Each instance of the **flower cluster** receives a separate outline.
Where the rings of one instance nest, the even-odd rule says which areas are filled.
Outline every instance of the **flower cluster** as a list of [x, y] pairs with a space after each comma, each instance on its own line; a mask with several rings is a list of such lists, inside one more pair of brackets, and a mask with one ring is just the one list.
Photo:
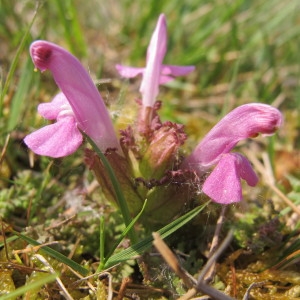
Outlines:
[[[167, 30], [165, 17], [162, 13], [159, 18], [147, 51], [146, 67], [139, 68], [117, 65], [116, 68], [122, 77], [130, 78], [142, 74], [140, 90], [142, 97], [139, 103], [139, 113], [136, 123], [122, 130], [119, 139], [115, 131], [110, 116], [100, 95], [88, 73], [76, 58], [60, 47], [47, 41], [35, 41], [30, 48], [31, 57], [36, 67], [42, 71], [50, 70], [61, 92], [49, 103], [39, 104], [38, 113], [48, 120], [57, 120], [52, 124], [44, 127], [28, 135], [25, 139], [27, 146], [35, 153], [56, 158], [66, 156], [76, 151], [83, 141], [81, 131], [89, 136], [108, 158], [121, 184], [132, 214], [138, 212], [146, 198], [148, 199], [146, 211], [148, 218], [171, 219], [182, 210], [188, 199], [202, 191], [216, 203], [227, 204], [242, 201], [241, 179], [245, 180], [250, 186], [256, 186], [258, 178], [246, 157], [239, 153], [231, 152], [237, 143], [244, 139], [255, 137], [259, 134], [271, 135], [282, 125], [282, 115], [277, 109], [265, 104], [257, 103], [246, 104], [236, 108], [227, 115], [207, 134], [190, 155], [183, 157], [179, 152], [187, 137], [183, 125], [161, 121], [158, 114], [161, 103], [157, 101], [160, 86], [179, 76], [185, 75], [194, 70], [194, 66], [184, 66], [164, 65], [163, 61], [167, 48]], [[88, 149], [85, 160], [110, 198], [114, 198], [114, 194], [102, 164], [97, 155]], [[197, 182], [197, 190], [187, 190], [189, 182]]]

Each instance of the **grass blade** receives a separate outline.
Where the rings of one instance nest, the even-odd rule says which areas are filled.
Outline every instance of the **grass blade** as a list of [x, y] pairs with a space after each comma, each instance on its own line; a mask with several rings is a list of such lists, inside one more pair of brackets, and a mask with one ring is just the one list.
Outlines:
[[25, 285], [8, 294], [0, 296], [0, 300], [12, 300], [19, 296], [23, 295], [24, 294], [29, 291], [36, 289], [48, 283], [52, 282], [56, 279], [58, 275], [56, 274], [50, 274], [46, 276], [31, 283], [27, 285]]
[[[51, 248], [47, 246], [43, 246], [45, 247], [42, 247], [42, 251], [59, 261], [67, 265], [71, 268], [78, 272], [82, 275], [85, 276], [88, 274], [88, 270], [83, 267], [74, 261], [70, 259], [64, 255]], [[32, 245], [37, 246], [41, 245], [41, 244], [34, 240], [24, 235], [17, 232], [14, 232], [15, 235]]]
[[[142, 252], [146, 250], [152, 246], [153, 237], [150, 235], [139, 243], [135, 244], [127, 249], [120, 252], [110, 257], [105, 264], [105, 268], [108, 268], [120, 262], [132, 259], [136, 256], [142, 254]], [[170, 235], [183, 226], [191, 220], [196, 216], [205, 208], [208, 203], [207, 203], [197, 207], [187, 213], [164, 227], [157, 231], [163, 239]]]
[[27, 59], [27, 61], [23, 69], [20, 80], [18, 86], [18, 88], [12, 100], [11, 104], [7, 129], [8, 132], [14, 129], [17, 124], [22, 120], [21, 116], [22, 110], [24, 107], [25, 103], [24, 99], [27, 95], [29, 90], [33, 72], [33, 66], [31, 60], [32, 59]]
[[26, 44], [27, 39], [30, 33], [30, 30], [35, 20], [39, 6], [38, 6], [35, 11], [34, 15], [29, 25], [28, 26], [26, 31], [22, 39], [18, 48], [15, 56], [10, 66], [10, 68], [2, 90], [0, 96], [0, 117], [4, 116], [3, 115], [3, 106], [4, 98], [7, 93], [11, 81], [16, 69], [19, 59], [20, 56]]
[[[129, 226], [125, 228], [125, 229], [122, 233], [120, 237], [114, 245], [111, 250], [108, 254], [107, 256], [108, 258], [106, 261], [110, 258], [115, 250], [125, 237], [134, 225], [138, 220], [144, 211], [145, 208], [147, 203], [147, 199], [146, 199], [140, 212], [139, 213], [132, 221], [129, 225]], [[104, 269], [105, 262], [106, 263], [104, 259], [103, 264], [100, 261], [99, 269], [96, 271], [100, 271]]]
[[56, 0], [56, 7], [57, 5], [60, 20], [64, 27], [65, 37], [73, 53], [75, 53], [80, 56], [85, 56], [87, 52], [86, 47], [85, 48], [86, 43], [83, 37], [84, 35], [80, 27], [80, 26], [75, 5], [74, 5], [73, 1], [66, 1]]

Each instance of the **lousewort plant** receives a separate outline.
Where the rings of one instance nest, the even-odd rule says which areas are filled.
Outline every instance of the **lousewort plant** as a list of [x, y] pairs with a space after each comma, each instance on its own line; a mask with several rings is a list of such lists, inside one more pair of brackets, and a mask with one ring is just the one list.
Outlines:
[[[148, 48], [145, 68], [137, 68], [118, 65], [116, 67], [122, 77], [132, 77], [141, 74], [143, 77], [140, 89], [142, 97], [136, 106], [139, 111], [137, 122], [120, 131], [120, 138], [117, 138], [110, 116], [101, 97], [88, 73], [76, 58], [60, 47], [46, 41], [35, 41], [29, 49], [35, 66], [42, 71], [49, 69], [61, 91], [50, 103], [39, 104], [38, 111], [44, 118], [57, 121], [30, 134], [24, 139], [27, 146], [35, 153], [52, 157], [62, 157], [73, 153], [83, 143], [82, 133], [88, 136], [104, 154], [112, 169], [119, 183], [130, 213], [133, 217], [141, 210], [146, 198], [147, 203], [140, 221], [146, 227], [152, 229], [159, 225], [166, 224], [186, 210], [191, 199], [197, 199], [199, 194], [204, 193], [216, 203], [227, 204], [242, 201], [241, 178], [251, 186], [255, 186], [259, 180], [249, 161], [243, 155], [231, 151], [238, 142], [244, 139], [255, 137], [259, 134], [269, 135], [274, 133], [282, 124], [282, 115], [277, 109], [267, 105], [258, 103], [246, 104], [236, 108], [223, 118], [204, 138], [190, 155], [184, 157], [180, 150], [187, 137], [182, 124], [161, 121], [158, 112], [162, 102], [157, 101], [159, 86], [179, 76], [185, 75], [194, 70], [194, 66], [180, 66], [164, 65], [163, 60], [167, 48], [166, 17], [162, 14], [159, 19]], [[115, 191], [106, 167], [99, 155], [91, 149], [85, 149], [85, 162], [94, 173], [108, 199], [119, 204]]]

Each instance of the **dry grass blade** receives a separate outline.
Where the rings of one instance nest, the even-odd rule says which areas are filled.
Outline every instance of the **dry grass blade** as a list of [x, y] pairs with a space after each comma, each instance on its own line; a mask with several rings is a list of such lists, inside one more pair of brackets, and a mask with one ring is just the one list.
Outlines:
[[248, 300], [250, 296], [250, 293], [252, 289], [258, 287], [262, 287], [265, 283], [266, 285], [267, 281], [262, 281], [264, 282], [256, 282], [251, 284], [248, 288], [243, 298], [243, 300]]
[[41, 248], [47, 246], [57, 244], [59, 243], [57, 241], [53, 241], [51, 242], [46, 243], [36, 246], [28, 246], [27, 248], [18, 250], [12, 250], [12, 254], [15, 255], [15, 254], [20, 255], [18, 254], [34, 253], [38, 252]]
[[[72, 296], [69, 294], [68, 290], [67, 290], [62, 282], [58, 276], [56, 279], [57, 283], [61, 289], [65, 297], [65, 299], [70, 300], [74, 300]], [[49, 263], [42, 255], [38, 254], [36, 254], [35, 257], [43, 263], [52, 274], [56, 274], [55, 270], [52, 267]]]
[[[213, 256], [216, 251], [219, 244], [220, 235], [223, 223], [224, 223], [225, 219], [225, 215], [227, 207], [225, 204], [222, 208], [219, 218], [218, 218], [216, 226], [215, 231], [211, 245], [210, 251], [209, 254], [209, 258]], [[205, 282], [208, 283], [212, 280], [215, 273], [215, 271], [216, 261], [214, 261], [210, 268], [205, 275], [201, 272], [202, 273], [205, 279]], [[198, 281], [199, 282], [200, 282], [204, 279], [199, 276]]]
[[[253, 152], [249, 150], [245, 150], [246, 153], [249, 158], [255, 167], [261, 174], [265, 180], [266, 183], [278, 196], [281, 199], [295, 212], [300, 216], [300, 208], [298, 207], [275, 186], [274, 182], [273, 177], [270, 177], [270, 170], [267, 170], [265, 166], [260, 162]], [[268, 159], [265, 154], [264, 157], [264, 161], [265, 161], [269, 160]]]
[[[153, 243], [156, 248], [161, 254], [165, 260], [177, 275], [182, 279], [186, 286], [191, 288], [185, 295], [179, 298], [179, 300], [187, 300], [191, 298], [199, 292], [205, 293], [214, 299], [221, 300], [232, 300], [232, 298], [217, 290], [203, 282], [201, 276], [201, 281], [196, 282], [196, 281], [179, 263], [176, 257], [164, 241], [160, 237], [159, 233], [153, 233], [154, 241]], [[213, 263], [220, 255], [228, 245], [231, 240], [233, 235], [232, 231], [230, 231], [218, 250], [215, 253], [207, 263], [204, 269], [204, 276], [211, 267]]]
[[2, 162], [5, 156], [5, 155], [9, 141], [10, 137], [10, 135], [9, 133], [6, 137], [4, 145], [0, 155], [0, 166]]
[[163, 257], [168, 264], [177, 275], [182, 279], [184, 283], [187, 287], [191, 287], [196, 283], [193, 277], [185, 270], [180, 266], [179, 262], [176, 257], [167, 245], [161, 238], [159, 234], [160, 233], [155, 232], [153, 233], [153, 237], [154, 239], [153, 244]]
[[112, 276], [111, 274], [107, 271], [113, 268], [110, 268], [106, 270], [99, 273], [95, 273], [91, 275], [84, 277], [80, 274], [69, 268], [76, 276], [80, 278], [80, 279], [72, 283], [72, 286], [75, 286], [79, 284], [84, 281], [86, 281], [91, 291], [96, 294], [96, 292], [97, 292], [95, 288], [92, 284], [88, 279], [92, 278], [97, 277], [101, 280], [103, 278], [108, 278], [108, 289], [107, 300], [112, 300], [113, 298]]

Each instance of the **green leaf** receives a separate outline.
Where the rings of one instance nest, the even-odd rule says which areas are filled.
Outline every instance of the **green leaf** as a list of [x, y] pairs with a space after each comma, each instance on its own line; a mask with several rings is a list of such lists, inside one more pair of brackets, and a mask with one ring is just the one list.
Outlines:
[[2, 116], [3, 112], [3, 108], [4, 98], [7, 93], [8, 90], [12, 79], [16, 69], [20, 56], [25, 46], [30, 33], [31, 28], [35, 20], [39, 6], [39, 4], [38, 4], [33, 17], [25, 32], [17, 50], [16, 54], [10, 66], [10, 68], [2, 90], [0, 96], [0, 116]]
[[[107, 256], [108, 257], [107, 262], [109, 259], [112, 255], [115, 250], [128, 233], [134, 225], [138, 220], [144, 211], [145, 208], [147, 203], [147, 199], [146, 199], [140, 212], [139, 213], [125, 229], [122, 233], [120, 237], [114, 245], [111, 250]], [[104, 264], [102, 265], [100, 261], [98, 272], [99, 271], [103, 269], [105, 264], [105, 260], [104, 259]]]
[[[152, 235], [146, 238], [140, 242], [110, 257], [107, 261], [104, 267], [108, 268], [120, 262], [128, 260], [133, 259], [137, 256], [142, 254], [146, 250], [152, 246], [153, 239]], [[195, 208], [164, 227], [159, 230], [158, 231], [162, 238], [165, 238], [173, 233], [183, 226], [191, 220], [201, 212], [206, 206], [209, 202], [207, 203]]]
[[7, 129], [9, 131], [13, 130], [18, 123], [22, 121], [22, 110], [26, 104], [25, 100], [28, 94], [28, 90], [29, 90], [33, 72], [33, 66], [30, 58], [28, 58], [22, 71], [21, 77], [18, 86], [18, 88], [12, 100], [11, 104], [9, 117]]
[[[6, 243], [7, 243], [11, 242], [19, 238], [16, 236], [12, 236], [7, 238], [6, 237], [6, 241], [5, 239]], [[2, 242], [0, 242], [0, 247], [3, 247], [5, 245], [4, 241]]]
[[72, 52], [80, 56], [85, 56], [87, 52], [86, 47], [86, 43], [83, 36], [85, 36], [80, 27], [80, 21], [78, 17], [77, 7], [75, 6], [74, 1], [65, 1], [57, 0], [53, 3], [55, 3], [58, 9], [58, 15], [60, 22], [64, 27], [65, 34], [65, 38], [67, 41]]
[[[88, 270], [83, 267], [74, 261], [70, 259], [64, 255], [51, 248], [47, 246], [45, 246], [40, 249], [43, 251], [47, 254], [59, 261], [67, 265], [74, 270], [78, 272], [82, 275], [85, 276], [88, 274]], [[30, 244], [36, 246], [40, 246], [41, 244], [34, 240], [30, 238], [25, 235], [14, 232], [15, 235], [24, 240]]]
[[285, 176], [289, 181], [293, 188], [293, 191], [298, 192], [300, 192], [300, 179], [297, 178], [289, 174], [285, 175]]
[[50, 274], [40, 279], [38, 279], [31, 283], [27, 285], [25, 285], [8, 294], [0, 296], [0, 300], [12, 300], [19, 296], [23, 295], [24, 294], [29, 291], [36, 289], [46, 284], [54, 281], [58, 276], [57, 274]]

